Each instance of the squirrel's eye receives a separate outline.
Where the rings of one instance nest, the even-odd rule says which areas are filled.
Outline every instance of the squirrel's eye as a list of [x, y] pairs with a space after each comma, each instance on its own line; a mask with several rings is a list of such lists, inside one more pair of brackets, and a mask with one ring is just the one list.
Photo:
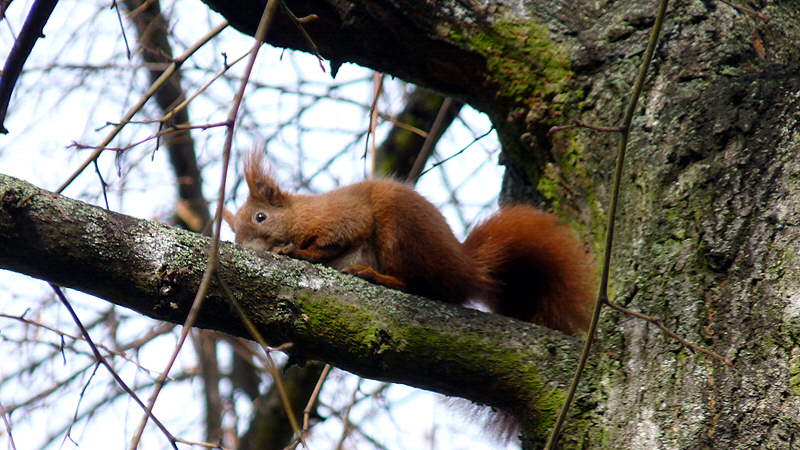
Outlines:
[[255, 218], [256, 222], [260, 223], [266, 220], [267, 216], [266, 214], [262, 212], [258, 212], [257, 214], [256, 212]]

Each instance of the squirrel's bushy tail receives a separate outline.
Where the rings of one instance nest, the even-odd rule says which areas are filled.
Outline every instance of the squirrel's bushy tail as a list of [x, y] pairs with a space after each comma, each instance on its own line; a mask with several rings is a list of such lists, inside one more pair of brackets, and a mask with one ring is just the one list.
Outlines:
[[582, 244], [567, 226], [560, 224], [556, 216], [525, 205], [502, 207], [497, 213], [475, 227], [470, 233], [464, 243], [465, 248], [492, 281], [485, 295], [485, 303], [496, 313], [535, 323], [570, 334], [578, 334], [588, 329], [594, 297], [593, 276], [593, 261], [583, 248]]

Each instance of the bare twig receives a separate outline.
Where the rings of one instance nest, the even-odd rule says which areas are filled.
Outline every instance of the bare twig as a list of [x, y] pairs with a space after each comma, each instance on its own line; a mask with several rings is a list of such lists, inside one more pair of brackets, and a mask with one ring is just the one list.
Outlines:
[[628, 309], [611, 301], [607, 301], [606, 305], [614, 309], [630, 316], [644, 320], [655, 325], [665, 333], [693, 352], [700, 352], [720, 361], [728, 366], [733, 367], [731, 360], [713, 351], [689, 342], [685, 339], [664, 325], [659, 317], [648, 315]]
[[146, 407], [135, 392], [129, 388], [98, 350], [91, 338], [88, 332], [81, 322], [71, 305], [64, 295], [60, 288], [54, 284], [50, 283], [49, 284], [59, 299], [68, 311], [73, 320], [80, 329], [82, 334], [92, 351], [98, 364], [103, 365], [110, 373], [120, 387], [134, 399], [134, 401], [147, 411], [147, 415], [153, 419], [153, 421], [168, 439], [172, 447], [177, 450], [176, 439], [156, 417]]
[[345, 409], [341, 417], [343, 425], [341, 436], [336, 446], [336, 450], [342, 450], [345, 441], [350, 433], [351, 428], [350, 413], [353, 407], [357, 402], [357, 395], [360, 389], [363, 379], [359, 377], [356, 386], [353, 391], [351, 400]]
[[[343, 410], [337, 410], [328, 405], [324, 404], [320, 401], [320, 405], [330, 410], [330, 414], [322, 418], [323, 421], [331, 417], [335, 417], [344, 420], [345, 412], [366, 399], [381, 396], [393, 384], [389, 383], [381, 383], [378, 387], [371, 392], [366, 393], [360, 397], [356, 398], [347, 404]], [[351, 430], [355, 430], [363, 437], [369, 441], [376, 448], [385, 449], [386, 447], [367, 434], [360, 428], [357, 425], [350, 423]], [[295, 438], [286, 449], [295, 448], [299, 441]], [[357, 394], [359, 390], [354, 393]]]
[[[47, 325], [21, 316], [17, 316], [0, 313], [0, 317], [19, 321], [23, 323], [50, 331], [58, 335], [63, 340], [63, 338], [68, 338], [72, 340], [78, 340], [85, 341], [85, 338], [81, 336], [75, 336], [53, 327]], [[151, 370], [144, 367], [139, 364], [134, 360], [128, 357], [124, 352], [112, 349], [100, 344], [95, 344], [96, 346], [109, 354], [121, 357], [134, 365], [150, 374]]]
[[31, 8], [23, 26], [4, 64], [2, 74], [0, 78], [0, 134], [5, 134], [9, 131], [3, 126], [12, 94], [18, 78], [29, 55], [38, 39], [44, 37], [43, 29], [56, 5], [58, 0], [35, 0]]
[[12, 450], [16, 450], [15, 444], [12, 431], [12, 426], [10, 421], [11, 420], [1, 402], [0, 405], [0, 414], [4, 423], [8, 437], [9, 446]]
[[183, 327], [181, 335], [175, 349], [156, 386], [147, 406], [147, 412], [142, 419], [129, 447], [132, 450], [137, 448], [148, 419], [159, 394], [174, 363], [188, 335], [198, 316], [211, 282], [215, 275], [219, 257], [220, 234], [225, 195], [225, 188], [232, 144], [234, 127], [237, 114], [243, 100], [245, 90], [253, 68], [258, 51], [264, 40], [268, 26], [278, 6], [279, 0], [269, 0], [261, 17], [256, 33], [255, 41], [243, 77], [227, 119], [227, 128], [225, 144], [223, 150], [223, 157], [222, 172], [218, 194], [217, 208], [215, 217], [214, 232], [209, 251], [207, 266], [202, 279]]
[[303, 421], [303, 433], [307, 432], [309, 428], [309, 424], [310, 416], [311, 412], [323, 385], [326, 380], [331, 368], [331, 364], [325, 364], [318, 381], [314, 389], [304, 410]]
[[107, 191], [108, 189], [108, 185], [105, 181], [100, 170], [96, 158], [93, 163], [96, 173], [100, 181], [103, 196], [106, 208], [106, 210], [110, 210], [108, 199]]
[[55, 192], [60, 193], [76, 179], [90, 163], [96, 159], [110, 142], [115, 138], [122, 129], [144, 105], [161, 87], [187, 59], [214, 37], [227, 27], [228, 23], [225, 21], [218, 25], [171, 63], [159, 78], [152, 84], [148, 90], [123, 118], [98, 146], [98, 147], [68, 178]]
[[74, 148], [80, 150], [89, 149], [119, 152], [124, 152], [149, 141], [162, 137], [185, 133], [188, 130], [196, 129], [205, 130], [216, 127], [222, 127], [227, 126], [227, 122], [214, 123], [197, 125], [185, 124], [177, 124], [171, 127], [163, 129], [152, 135], [123, 147], [106, 147], [86, 145], [74, 141], [66, 148]]
[[10, 414], [21, 408], [26, 407], [45, 398], [76, 380], [80, 375], [94, 365], [96, 365], [96, 361], [92, 363], [84, 366], [77, 370], [69, 376], [58, 382], [46, 389], [18, 403], [10, 405], [7, 410]]
[[[94, 414], [99, 412], [103, 407], [107, 407], [114, 401], [123, 395], [128, 395], [121, 389], [107, 394], [100, 399], [85, 408], [74, 420], [76, 422], [84, 420]], [[69, 425], [56, 430], [47, 436], [41, 448], [48, 448], [53, 441], [59, 436], [67, 432]], [[175, 380], [183, 381], [195, 377], [196, 373], [192, 370], [175, 375]], [[141, 391], [152, 386], [155, 381], [132, 387], [133, 391]], [[176, 437], [177, 441], [182, 443], [185, 441]]]
[[72, 419], [67, 427], [62, 444], [68, 439], [76, 446], [80, 446], [71, 436], [72, 427], [76, 422], [78, 415], [79, 415], [80, 405], [84, 398], [86, 391], [90, 385], [99, 368], [101, 364], [95, 362], [92, 372], [88, 378], [85, 382], [83, 387], [80, 392], [78, 401], [75, 407], [75, 411]]
[[0, 21], [1, 21], [6, 18], [6, 12], [11, 3], [12, 0], [0, 0]]
[[477, 137], [476, 137], [468, 144], [455, 153], [441, 160], [434, 163], [427, 169], [420, 173], [419, 177], [421, 177], [430, 171], [443, 164], [449, 161], [463, 153], [473, 145], [494, 131], [494, 127], [491, 127], [489, 130]]
[[[375, 158], [377, 154], [375, 146], [375, 130], [377, 126], [378, 108], [378, 103], [382, 90], [384, 77], [382, 73], [376, 72], [373, 75], [374, 88], [373, 95], [373, 99], [370, 107], [370, 111], [368, 129], [365, 143], [364, 156], [366, 156], [371, 148], [372, 152], [372, 169], [374, 173], [376, 167]], [[370, 137], [373, 139], [371, 141], [372, 145], [370, 149]]]
[[[218, 281], [224, 292], [228, 300], [237, 312], [240, 318], [250, 334], [260, 345], [264, 351], [263, 357], [259, 352], [254, 354], [261, 359], [264, 366], [273, 378], [283, 406], [293, 430], [300, 442], [305, 446], [301, 431], [289, 399], [281, 374], [271, 356], [271, 349], [266, 341], [236, 300], [232, 292], [222, 278], [217, 277]], [[292, 344], [288, 343], [281, 346], [285, 349], [290, 348]]]
[[280, 5], [282, 9], [292, 21], [300, 32], [305, 40], [311, 48], [313, 54], [317, 57], [320, 67], [323, 72], [326, 72], [323, 63], [324, 60], [316, 44], [303, 26], [303, 24], [310, 22], [319, 18], [315, 13], [299, 19], [289, 8], [285, 1], [281, 1]]
[[159, 121], [167, 124], [172, 118], [176, 114], [183, 109], [196, 98], [201, 94], [207, 90], [209, 86], [225, 74], [229, 69], [249, 55], [252, 51], [248, 51], [229, 63], [226, 62], [222, 70], [218, 71], [215, 75], [192, 95], [187, 98], [164, 115]]
[[758, 12], [748, 8], [735, 4], [731, 1], [727, 0], [718, 0], [736, 10], [756, 18], [763, 21], [767, 20], [765, 16]]
[[442, 129], [445, 118], [453, 101], [451, 97], [446, 97], [442, 103], [436, 116], [433, 124], [422, 146], [406, 179], [407, 182], [413, 185], [420, 177], [425, 164], [429, 157], [434, 145], [437, 141], [439, 136], [444, 130]]
[[[349, 421], [349, 426], [350, 434], [356, 433], [363, 438], [367, 440], [372, 447], [379, 450], [387, 450], [389, 449], [374, 437], [365, 432], [360, 425]], [[331, 415], [344, 421], [344, 412], [331, 409]], [[352, 408], [357, 403], [376, 394], [376, 393], [367, 394], [357, 399], [355, 403], [348, 405], [348, 408]], [[390, 384], [386, 383], [379, 388], [379, 391], [385, 390], [385, 388]]]
[[131, 58], [131, 52], [126, 33], [122, 20], [122, 17], [116, 0], [112, 0], [111, 8], [115, 10], [117, 18], [118, 18], [118, 22], [123, 40], [125, 46], [127, 59], [130, 60]]
[[599, 290], [590, 325], [579, 361], [565, 399], [549, 435], [545, 449], [550, 450], [555, 448], [562, 428], [584, 370], [593, 341], [595, 337], [601, 311], [604, 304], [608, 302], [608, 285], [616, 214], [627, 146], [632, 120], [637, 106], [654, 52], [658, 42], [658, 38], [666, 15], [668, 0], [659, 0], [658, 8], [645, 53], [642, 58], [638, 74], [627, 105], [622, 123], [619, 143], [612, 188], [611, 203], [609, 209], [601, 277]]

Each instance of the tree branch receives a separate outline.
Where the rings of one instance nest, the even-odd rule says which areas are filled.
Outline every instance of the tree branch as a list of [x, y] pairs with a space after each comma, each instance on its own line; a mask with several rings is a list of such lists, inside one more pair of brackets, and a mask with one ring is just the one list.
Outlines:
[[[292, 358], [322, 360], [364, 377], [402, 383], [491, 405], [514, 413], [528, 430], [550, 422], [561, 399], [563, 386], [575, 362], [576, 340], [556, 332], [507, 318], [424, 299], [389, 290], [324, 267], [271, 254], [261, 254], [226, 243], [220, 250], [220, 274], [265, 338], [273, 345], [292, 342]], [[43, 279], [92, 294], [156, 319], [183, 323], [206, 265], [207, 237], [112, 212], [42, 190], [23, 181], [0, 174], [0, 267]], [[217, 286], [213, 284], [196, 325], [244, 337], [249, 337]]]
[[[3, 69], [0, 73], [0, 135], [8, 132], [4, 125], [9, 104], [15, 85], [25, 63], [38, 39], [44, 37], [43, 32], [44, 27], [57, 4], [57, 0], [39, 0], [34, 2], [23, 26], [4, 64]], [[5, 5], [2, 10], [5, 11]]]

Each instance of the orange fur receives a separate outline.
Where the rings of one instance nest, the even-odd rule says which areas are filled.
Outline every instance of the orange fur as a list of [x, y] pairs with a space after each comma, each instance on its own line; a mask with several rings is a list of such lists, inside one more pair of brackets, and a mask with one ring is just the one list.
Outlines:
[[588, 329], [593, 301], [592, 264], [580, 243], [567, 227], [559, 223], [554, 215], [539, 211], [527, 205], [505, 206], [497, 213], [473, 229], [463, 245], [493, 281], [486, 300], [490, 308], [495, 312], [522, 320], [533, 322], [571, 334], [578, 334]]

